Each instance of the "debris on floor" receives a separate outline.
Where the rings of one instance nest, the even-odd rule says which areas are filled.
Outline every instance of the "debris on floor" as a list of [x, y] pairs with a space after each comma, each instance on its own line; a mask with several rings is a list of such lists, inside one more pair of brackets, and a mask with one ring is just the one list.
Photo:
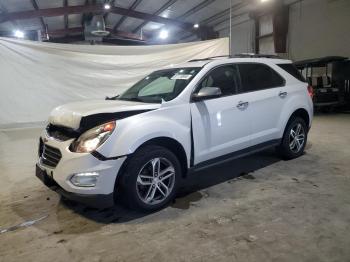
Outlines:
[[47, 215], [45, 216], [44, 216], [34, 220], [29, 220], [14, 226], [8, 227], [10, 228], [2, 229], [0, 230], [0, 234], [1, 234], [17, 230], [18, 229], [31, 226], [43, 220], [49, 216]]

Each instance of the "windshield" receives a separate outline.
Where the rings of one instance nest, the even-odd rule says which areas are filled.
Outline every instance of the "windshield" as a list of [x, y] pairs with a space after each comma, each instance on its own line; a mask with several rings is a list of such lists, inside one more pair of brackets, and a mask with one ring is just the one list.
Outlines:
[[121, 95], [117, 99], [121, 100], [132, 101], [136, 101], [150, 103], [161, 103], [163, 99], [165, 101], [169, 101], [173, 99], [179, 95], [185, 88], [199, 71], [201, 68], [174, 68], [170, 69], [162, 70], [154, 72], [137, 83], [127, 90]]

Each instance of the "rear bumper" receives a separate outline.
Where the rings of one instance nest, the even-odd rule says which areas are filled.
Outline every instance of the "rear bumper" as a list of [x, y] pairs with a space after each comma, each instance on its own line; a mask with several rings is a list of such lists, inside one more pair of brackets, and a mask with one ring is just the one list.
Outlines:
[[114, 194], [112, 193], [104, 195], [105, 194], [82, 194], [69, 192], [65, 190], [61, 187], [47, 174], [45, 170], [43, 170], [36, 164], [36, 175], [47, 187], [68, 199], [84, 204], [88, 206], [101, 209], [103, 208], [112, 207], [114, 204]]

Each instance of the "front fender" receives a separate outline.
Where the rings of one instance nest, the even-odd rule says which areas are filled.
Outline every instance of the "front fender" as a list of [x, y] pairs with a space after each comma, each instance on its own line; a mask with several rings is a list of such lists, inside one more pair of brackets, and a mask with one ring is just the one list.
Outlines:
[[190, 151], [191, 151], [190, 116], [186, 109], [187, 108], [177, 108], [176, 111], [168, 109], [157, 110], [138, 115], [118, 121], [117, 122], [115, 131], [104, 144], [97, 151], [101, 154], [107, 157], [114, 157], [126, 155], [134, 153], [141, 145], [150, 140], [155, 138], [164, 137], [170, 138], [175, 140], [181, 144], [185, 151], [187, 156], [187, 160], [189, 161]]

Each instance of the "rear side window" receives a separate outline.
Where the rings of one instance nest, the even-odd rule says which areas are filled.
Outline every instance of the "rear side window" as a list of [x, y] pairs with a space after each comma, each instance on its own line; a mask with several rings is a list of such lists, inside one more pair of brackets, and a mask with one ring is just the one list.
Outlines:
[[242, 88], [241, 92], [249, 92], [261, 90], [278, 87], [285, 85], [285, 81], [280, 75], [267, 65], [255, 63], [250, 64], [246, 63], [244, 64], [238, 64], [239, 69], [241, 78]]
[[280, 67], [287, 72], [299, 80], [299, 81], [306, 82], [305, 78], [303, 76], [299, 71], [294, 65], [290, 63], [291, 64], [278, 64], [279, 68]]

